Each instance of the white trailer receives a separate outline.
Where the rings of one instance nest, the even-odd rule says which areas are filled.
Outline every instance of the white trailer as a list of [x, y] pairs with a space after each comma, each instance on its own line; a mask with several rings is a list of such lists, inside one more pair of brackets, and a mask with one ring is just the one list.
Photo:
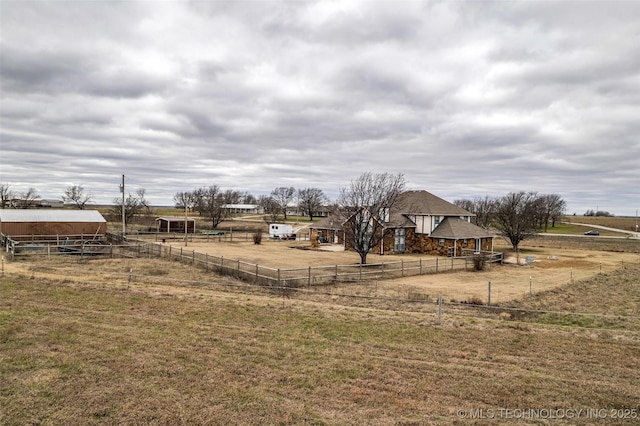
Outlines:
[[297, 235], [293, 233], [293, 229], [291, 225], [274, 223], [269, 225], [269, 237], [274, 239], [291, 240], [295, 240], [296, 236]]

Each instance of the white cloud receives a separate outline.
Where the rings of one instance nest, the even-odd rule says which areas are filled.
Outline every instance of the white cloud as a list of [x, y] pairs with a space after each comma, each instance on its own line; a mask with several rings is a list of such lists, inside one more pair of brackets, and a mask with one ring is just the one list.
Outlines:
[[123, 173], [155, 203], [170, 204], [173, 193], [213, 184], [264, 194], [278, 186], [319, 187], [331, 195], [363, 171], [403, 172], [413, 188], [424, 188], [451, 199], [526, 190], [561, 194], [578, 213], [593, 207], [593, 201], [618, 214], [631, 214], [640, 207], [639, 170], [640, 63], [638, 3], [632, 2], [313, 2], [1, 2], [0, 76], [2, 85], [0, 180], [19, 192], [33, 186], [46, 198], [59, 198], [68, 184], [83, 184], [101, 202], [112, 202]]

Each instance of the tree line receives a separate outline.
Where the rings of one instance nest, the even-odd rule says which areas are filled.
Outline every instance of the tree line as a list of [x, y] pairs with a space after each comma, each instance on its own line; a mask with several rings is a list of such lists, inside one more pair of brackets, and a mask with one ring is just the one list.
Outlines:
[[[542, 194], [521, 191], [512, 192], [500, 197], [481, 197], [455, 200], [454, 204], [474, 214], [476, 225], [493, 230], [510, 242], [516, 252], [520, 242], [551, 226], [555, 227], [557, 220], [565, 214], [566, 203], [559, 194]], [[251, 194], [234, 190], [224, 190], [216, 184], [191, 190], [177, 192], [173, 198], [176, 208], [194, 211], [210, 221], [212, 229], [233, 214], [227, 205], [240, 204], [255, 204], [261, 208], [267, 221], [274, 222], [287, 218], [289, 208], [295, 206], [312, 221], [317, 211], [330, 202], [320, 188], [277, 187], [269, 194], [257, 198]], [[345, 238], [360, 255], [364, 264], [368, 252], [379, 243], [379, 232], [371, 228], [375, 216], [384, 214], [383, 210], [392, 208], [399, 194], [405, 189], [404, 176], [385, 173], [375, 174], [368, 172], [351, 181], [349, 187], [341, 188], [338, 202], [331, 207], [334, 214], [352, 217], [350, 224], [345, 231]], [[144, 196], [146, 191], [142, 188], [124, 198], [116, 197], [113, 201], [112, 213], [119, 217], [123, 208], [126, 222], [141, 213], [152, 214], [151, 207]], [[72, 185], [67, 188], [61, 200], [83, 210], [94, 197], [80, 185]], [[20, 196], [22, 209], [33, 207], [39, 198], [35, 189], [31, 188]], [[7, 208], [15, 197], [7, 184], [0, 184], [0, 195], [3, 208]], [[586, 214], [597, 215], [590, 211]]]
[[474, 214], [476, 224], [486, 229], [495, 228], [500, 235], [509, 241], [516, 252], [520, 242], [535, 235], [541, 230], [547, 231], [550, 223], [553, 228], [559, 219], [565, 215], [566, 203], [559, 194], [539, 194], [535, 192], [512, 192], [500, 197], [479, 197], [472, 199], [465, 199], [455, 200], [454, 204]]
[[287, 219], [288, 211], [292, 206], [296, 206], [300, 212], [307, 216], [312, 221], [316, 213], [329, 201], [320, 188], [312, 188], [296, 189], [292, 187], [277, 187], [268, 195], [263, 195], [257, 198], [251, 194], [234, 190], [224, 190], [217, 185], [198, 188], [190, 191], [178, 191], [173, 198], [176, 208], [183, 210], [194, 211], [211, 222], [211, 227], [216, 228], [221, 222], [230, 217], [234, 212], [228, 206], [242, 204], [251, 204], [259, 206], [266, 216], [267, 221], [276, 222], [282, 218]]

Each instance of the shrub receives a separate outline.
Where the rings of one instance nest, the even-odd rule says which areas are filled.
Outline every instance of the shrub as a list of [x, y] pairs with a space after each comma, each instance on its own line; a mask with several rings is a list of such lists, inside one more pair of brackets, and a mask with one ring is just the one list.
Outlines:
[[258, 245], [261, 244], [262, 238], [262, 233], [259, 231], [253, 233], [253, 240], [254, 244]]
[[473, 259], [474, 270], [476, 271], [480, 271], [484, 270], [487, 262], [487, 255], [480, 253], [476, 253], [478, 254], [474, 254]]
[[477, 296], [470, 296], [466, 301], [460, 302], [463, 303], [473, 305], [482, 305], [485, 303]]

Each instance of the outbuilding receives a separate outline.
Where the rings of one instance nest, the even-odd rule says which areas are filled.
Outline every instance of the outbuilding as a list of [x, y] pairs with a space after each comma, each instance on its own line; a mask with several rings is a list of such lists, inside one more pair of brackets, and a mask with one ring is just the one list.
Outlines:
[[107, 222], [100, 212], [96, 210], [73, 210], [51, 209], [0, 209], [0, 234], [13, 239], [24, 239], [24, 237], [43, 239], [56, 238], [63, 236], [89, 236], [95, 238], [106, 236]]
[[195, 233], [195, 219], [186, 217], [188, 218], [177, 216], [167, 216], [156, 218], [157, 224], [157, 232], [176, 233], [184, 233], [186, 228], [187, 233]]

